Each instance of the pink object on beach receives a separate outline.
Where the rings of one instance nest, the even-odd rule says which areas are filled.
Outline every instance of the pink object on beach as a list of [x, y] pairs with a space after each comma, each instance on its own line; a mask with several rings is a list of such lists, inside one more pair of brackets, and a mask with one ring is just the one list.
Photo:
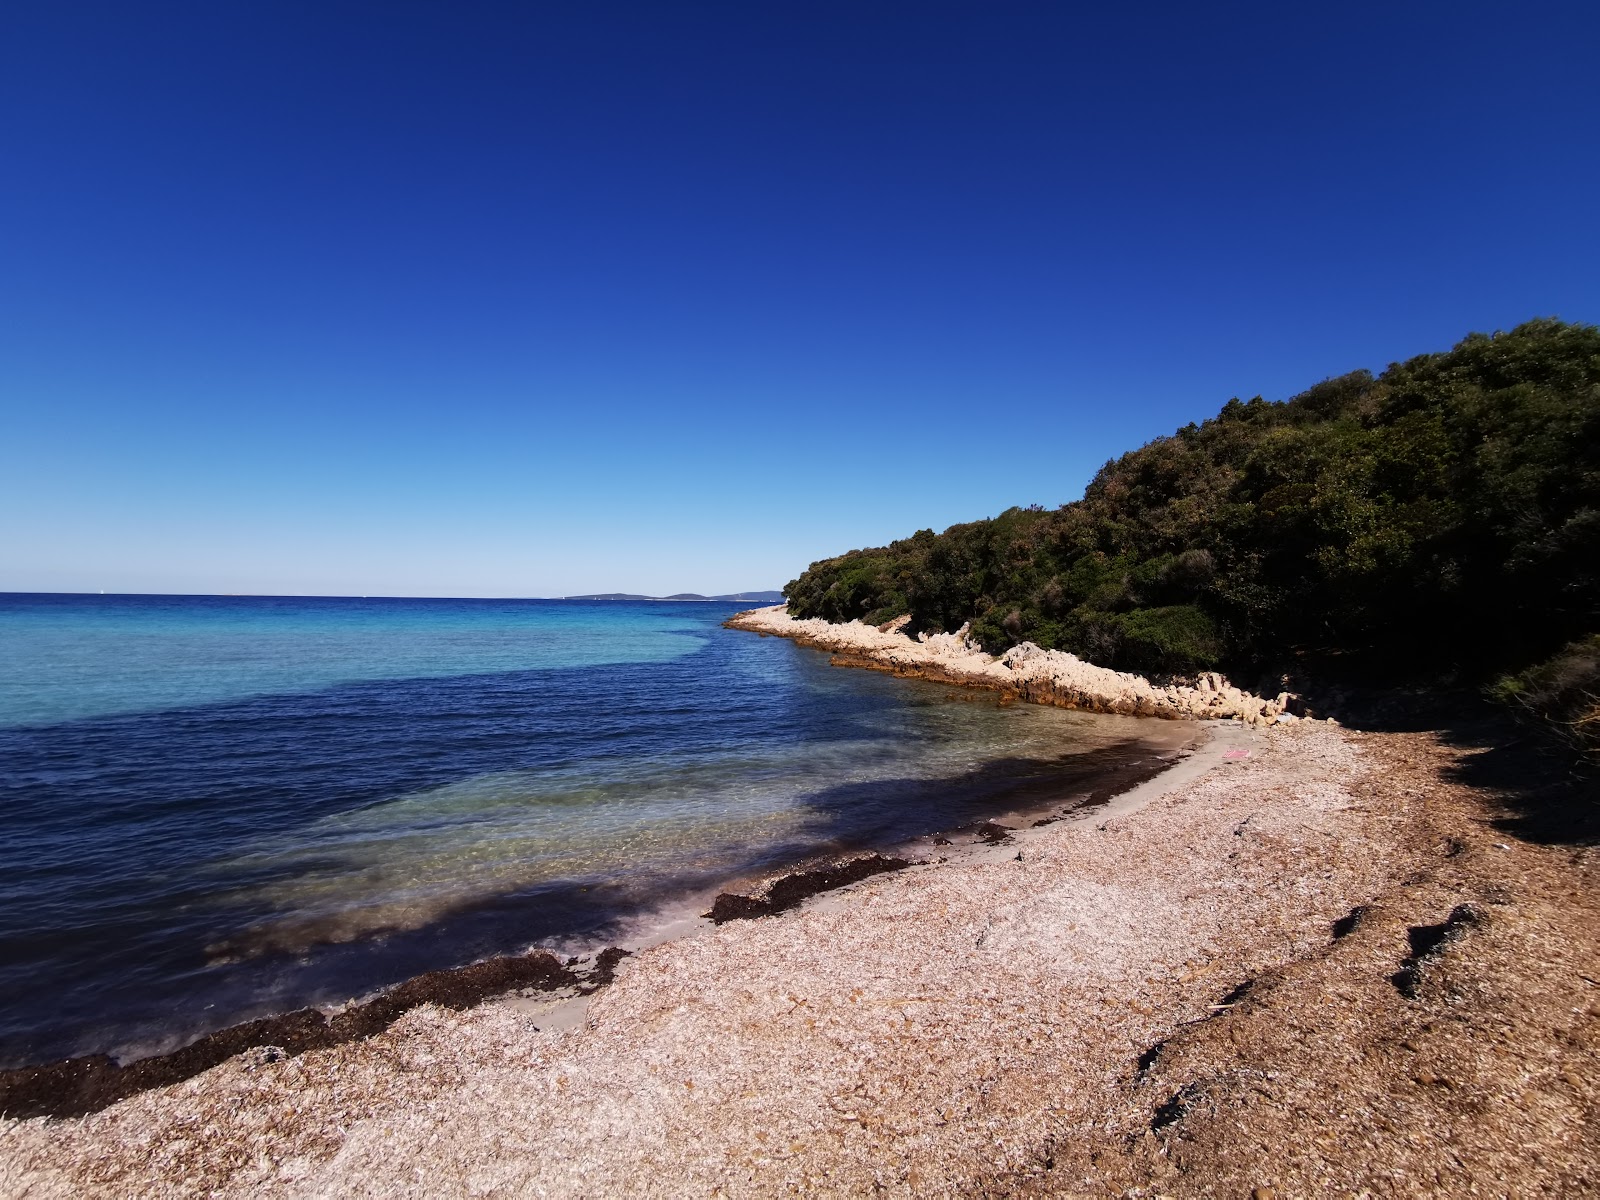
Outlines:
[[1223, 759], [1236, 760], [1243, 759], [1249, 757], [1250, 751], [1246, 749], [1229, 749], [1223, 755]]

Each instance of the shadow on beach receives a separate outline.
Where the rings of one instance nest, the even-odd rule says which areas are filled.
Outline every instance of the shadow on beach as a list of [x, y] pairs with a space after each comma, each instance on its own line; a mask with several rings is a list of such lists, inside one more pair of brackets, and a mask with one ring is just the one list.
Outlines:
[[1509, 837], [1548, 845], [1588, 845], [1600, 842], [1600, 778], [1577, 763], [1571, 751], [1517, 720], [1470, 690], [1380, 689], [1351, 689], [1324, 698], [1318, 706], [1350, 729], [1379, 733], [1433, 733], [1459, 752], [1457, 764], [1445, 772], [1445, 778], [1479, 790], [1500, 812], [1492, 824]]

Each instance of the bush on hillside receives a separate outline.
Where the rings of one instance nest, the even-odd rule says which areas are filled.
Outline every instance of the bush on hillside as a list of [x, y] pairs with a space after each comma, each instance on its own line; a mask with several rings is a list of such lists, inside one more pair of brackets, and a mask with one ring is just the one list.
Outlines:
[[1218, 666], [1222, 647], [1216, 626], [1208, 615], [1192, 604], [1157, 608], [1136, 609], [1116, 617], [1120, 639], [1114, 658], [1118, 668], [1149, 674], [1190, 674]]
[[1051, 511], [1024, 508], [815, 563], [784, 590], [794, 616], [879, 622], [909, 612], [912, 632], [972, 625], [973, 635], [993, 653], [1025, 640], [1121, 668], [1163, 671], [1273, 664], [1336, 655], [1378, 677], [1513, 670], [1592, 630], [1600, 603], [1600, 329], [1542, 319], [1494, 336], [1472, 334], [1447, 353], [1422, 355], [1375, 376], [1363, 371], [1322, 382], [1286, 402], [1232, 400], [1211, 420], [1191, 425], [1104, 465], [1080, 500]]
[[1600, 634], [1570, 644], [1554, 657], [1516, 674], [1501, 678], [1491, 690], [1495, 698], [1534, 718], [1594, 765], [1600, 765]]

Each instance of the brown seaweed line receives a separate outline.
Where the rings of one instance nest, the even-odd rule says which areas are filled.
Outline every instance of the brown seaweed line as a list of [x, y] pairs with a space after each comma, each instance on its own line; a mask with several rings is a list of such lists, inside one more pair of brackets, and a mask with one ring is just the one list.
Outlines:
[[462, 967], [432, 971], [409, 979], [371, 999], [330, 1016], [309, 1007], [232, 1026], [206, 1035], [180, 1049], [121, 1065], [104, 1054], [72, 1058], [41, 1065], [0, 1071], [0, 1116], [13, 1118], [81, 1116], [102, 1109], [137, 1092], [181, 1082], [250, 1049], [268, 1047], [290, 1057], [380, 1034], [408, 1011], [428, 1002], [460, 1011], [512, 990], [556, 991], [571, 987], [587, 995], [612, 982], [618, 962], [630, 952], [613, 946], [599, 953], [591, 971], [581, 976], [548, 951], [491, 958]]

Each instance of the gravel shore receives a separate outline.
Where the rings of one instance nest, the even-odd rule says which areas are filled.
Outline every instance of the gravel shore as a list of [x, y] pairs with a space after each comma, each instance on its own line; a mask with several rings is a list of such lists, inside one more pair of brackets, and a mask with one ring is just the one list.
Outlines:
[[1430, 734], [1364, 734], [1307, 721], [1265, 730], [1226, 726], [1192, 759], [1111, 805], [990, 843], [970, 834], [939, 860], [868, 878], [771, 918], [737, 920], [637, 952], [593, 999], [492, 1001], [462, 1012], [422, 1006], [370, 1039], [290, 1057], [254, 1050], [183, 1083], [142, 1093], [82, 1119], [0, 1124], [0, 1194], [11, 1196], [861, 1195], [1492, 1195], [1596, 1193], [1600, 936], [1593, 851], [1512, 841], [1490, 822], [1494, 798], [1458, 781], [1465, 752]]

